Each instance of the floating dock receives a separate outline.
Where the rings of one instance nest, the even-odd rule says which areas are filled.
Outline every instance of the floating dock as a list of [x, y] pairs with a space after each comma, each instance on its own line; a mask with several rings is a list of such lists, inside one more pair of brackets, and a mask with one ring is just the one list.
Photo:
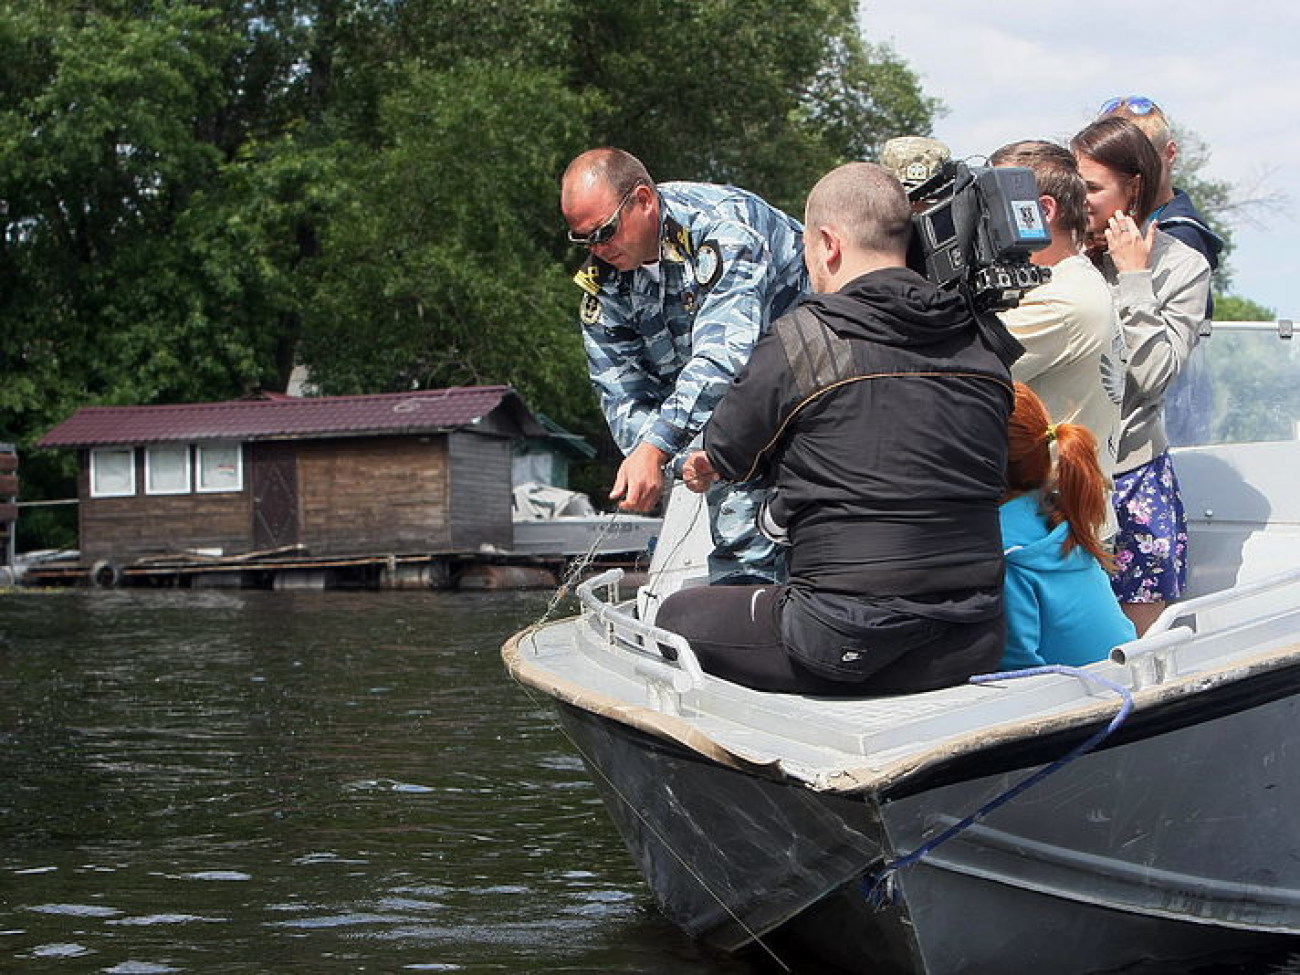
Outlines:
[[[144, 558], [122, 563], [102, 559], [91, 564], [53, 559], [28, 565], [20, 577], [24, 586], [69, 587], [220, 588], [286, 590], [364, 589], [383, 590], [493, 590], [554, 588], [567, 577], [579, 560], [561, 557], [518, 556], [510, 553], [392, 554], [318, 557], [302, 551], [275, 551], [236, 556], [206, 556], [198, 553]], [[630, 573], [644, 572], [644, 561], [623, 556], [595, 559], [588, 566], [594, 572], [617, 566]]]

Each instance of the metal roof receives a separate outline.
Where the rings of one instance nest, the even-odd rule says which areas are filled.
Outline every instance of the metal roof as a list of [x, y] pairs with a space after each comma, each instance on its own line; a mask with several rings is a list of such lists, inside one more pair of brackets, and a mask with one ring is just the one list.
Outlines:
[[47, 433], [35, 445], [42, 448], [83, 447], [156, 443], [407, 434], [451, 430], [474, 424], [504, 404], [514, 415], [524, 434], [537, 435], [545, 432], [512, 388], [505, 386], [482, 386], [368, 395], [302, 398], [271, 395], [262, 398], [212, 403], [83, 408]]

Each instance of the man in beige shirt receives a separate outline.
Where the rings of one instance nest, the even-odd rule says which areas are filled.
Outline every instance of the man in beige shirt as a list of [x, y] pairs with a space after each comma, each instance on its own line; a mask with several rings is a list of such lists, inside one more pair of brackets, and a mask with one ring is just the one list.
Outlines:
[[1098, 439], [1103, 469], [1111, 473], [1116, 459], [1125, 373], [1125, 346], [1109, 285], [1082, 251], [1087, 221], [1085, 205], [1086, 190], [1070, 150], [1047, 141], [1022, 141], [1000, 148], [991, 159], [993, 166], [1023, 166], [1034, 172], [1052, 237], [1051, 245], [1032, 254], [1033, 262], [1052, 269], [1051, 281], [1026, 292], [1017, 307], [1000, 313], [1002, 321], [1025, 348], [1025, 355], [1011, 366], [1012, 377], [1029, 385], [1043, 400], [1053, 421], [1078, 423], [1088, 428]]

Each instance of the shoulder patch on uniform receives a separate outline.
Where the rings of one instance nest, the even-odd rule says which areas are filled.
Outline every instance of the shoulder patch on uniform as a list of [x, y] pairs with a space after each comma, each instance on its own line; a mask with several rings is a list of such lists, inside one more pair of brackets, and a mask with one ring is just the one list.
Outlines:
[[589, 295], [595, 295], [600, 291], [602, 286], [609, 278], [613, 272], [612, 266], [591, 257], [578, 270], [573, 277], [574, 282], [585, 292]]
[[580, 305], [580, 321], [587, 326], [592, 326], [600, 322], [601, 312], [600, 301], [594, 293], [588, 293], [582, 297]]
[[697, 250], [695, 257], [695, 272], [696, 280], [700, 287], [705, 290], [710, 288], [721, 278], [723, 269], [720, 252], [716, 241], [709, 240], [702, 243]]
[[684, 263], [693, 253], [693, 249], [689, 235], [685, 228], [670, 216], [665, 218], [663, 234], [661, 242], [661, 255], [663, 259], [678, 263]]

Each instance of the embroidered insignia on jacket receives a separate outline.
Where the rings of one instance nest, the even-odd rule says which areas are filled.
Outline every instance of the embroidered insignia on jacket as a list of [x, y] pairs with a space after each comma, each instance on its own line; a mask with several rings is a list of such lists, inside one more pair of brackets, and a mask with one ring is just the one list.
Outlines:
[[574, 282], [585, 292], [589, 295], [595, 295], [599, 293], [603, 284], [609, 277], [613, 270], [612, 266], [591, 257], [580, 267], [573, 277]]
[[594, 326], [600, 321], [601, 313], [600, 301], [593, 292], [583, 295], [580, 305], [580, 320], [584, 326]]
[[663, 237], [661, 241], [661, 259], [677, 263], [684, 263], [694, 252], [687, 229], [668, 216], [665, 221]]
[[716, 241], [706, 241], [700, 245], [696, 254], [695, 275], [697, 282], [704, 291], [715, 284], [722, 275], [722, 263]]

